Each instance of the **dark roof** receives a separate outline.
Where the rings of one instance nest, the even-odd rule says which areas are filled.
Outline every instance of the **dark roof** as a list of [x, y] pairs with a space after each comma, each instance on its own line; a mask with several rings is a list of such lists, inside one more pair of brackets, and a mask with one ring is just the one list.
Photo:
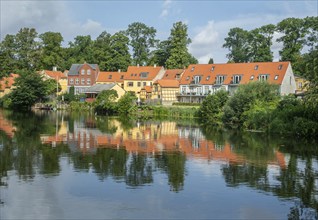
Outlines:
[[85, 92], [86, 93], [99, 93], [105, 90], [110, 90], [117, 84], [113, 83], [111, 84], [96, 84], [88, 88]]
[[[68, 73], [68, 75], [78, 75], [79, 73], [80, 68], [85, 64], [72, 64], [72, 65]], [[85, 63], [88, 65], [93, 69], [96, 70], [98, 66], [97, 64], [91, 64]]]

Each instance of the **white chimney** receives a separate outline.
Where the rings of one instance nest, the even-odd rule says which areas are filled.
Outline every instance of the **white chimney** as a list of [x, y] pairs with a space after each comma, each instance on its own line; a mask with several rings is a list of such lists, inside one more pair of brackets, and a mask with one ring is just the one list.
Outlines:
[[121, 69], [118, 69], [118, 72], [121, 72]]
[[138, 69], [139, 68], [139, 64], [137, 64]]
[[57, 71], [57, 67], [55, 65], [53, 68], [53, 71]]
[[154, 64], [154, 68], [156, 68], [156, 64]]

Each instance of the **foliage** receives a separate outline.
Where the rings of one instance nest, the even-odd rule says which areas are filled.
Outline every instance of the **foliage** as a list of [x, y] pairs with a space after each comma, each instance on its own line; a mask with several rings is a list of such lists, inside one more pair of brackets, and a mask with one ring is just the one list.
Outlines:
[[105, 90], [98, 94], [97, 98], [96, 99], [94, 102], [95, 110], [98, 112], [105, 112], [110, 115], [115, 114], [113, 113], [117, 112], [117, 106], [115, 102], [118, 97], [117, 91], [113, 90]]
[[120, 98], [117, 103], [118, 113], [121, 115], [126, 115], [133, 112], [137, 110], [136, 103], [137, 97], [134, 95], [128, 92]]
[[216, 125], [220, 125], [222, 121], [223, 113], [223, 109], [229, 97], [228, 93], [224, 90], [220, 90], [216, 92], [216, 93], [208, 95], [203, 101], [198, 111], [198, 115], [202, 121], [207, 122], [205, 123]]
[[56, 94], [56, 93], [61, 91], [61, 85], [54, 79], [48, 79], [44, 81], [44, 83], [46, 88], [45, 92], [46, 90], [46, 95], [49, 95]]
[[11, 107], [15, 109], [25, 110], [29, 109], [37, 102], [44, 101], [47, 94], [47, 87], [45, 83], [39, 74], [32, 72], [25, 72], [20, 74], [20, 77], [17, 78], [15, 83], [15, 87], [9, 95], [9, 97], [11, 100]]
[[263, 102], [271, 102], [276, 100], [279, 98], [278, 93], [278, 86], [276, 85], [270, 84], [266, 82], [253, 82], [244, 85], [240, 85], [236, 92], [234, 94], [229, 100], [224, 108], [223, 122], [230, 126], [237, 126], [241, 127], [245, 120], [245, 116], [243, 113], [248, 110], [254, 105], [257, 100]]
[[213, 58], [210, 58], [208, 62], [208, 64], [214, 64], [214, 62]]

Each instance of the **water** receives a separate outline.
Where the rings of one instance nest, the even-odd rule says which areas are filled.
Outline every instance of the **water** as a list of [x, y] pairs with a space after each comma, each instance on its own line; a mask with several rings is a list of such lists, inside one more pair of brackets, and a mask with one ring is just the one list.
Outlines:
[[39, 112], [25, 115], [9, 112], [0, 111], [0, 219], [288, 219], [317, 219], [318, 181], [318, 146], [312, 142], [270, 137], [260, 134], [243, 133], [230, 131], [219, 131], [198, 126], [195, 122], [187, 121], [131, 120], [127, 118], [109, 118], [92, 115], [68, 114], [64, 112]]

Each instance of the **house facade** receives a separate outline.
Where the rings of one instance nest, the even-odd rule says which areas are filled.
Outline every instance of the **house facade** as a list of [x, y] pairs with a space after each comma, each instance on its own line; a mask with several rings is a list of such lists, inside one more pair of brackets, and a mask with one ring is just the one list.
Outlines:
[[157, 80], [162, 78], [165, 72], [164, 68], [159, 66], [159, 68], [156, 65], [152, 66], [129, 66], [126, 73], [125, 72], [124, 81], [124, 89], [125, 91], [129, 91], [135, 93], [138, 98], [140, 98], [140, 92], [143, 87], [148, 86], [152, 86], [153, 83]]
[[87, 89], [96, 83], [96, 80], [98, 75], [100, 71], [98, 65], [96, 64], [91, 64], [85, 63], [83, 64], [73, 64], [68, 72], [68, 82], [67, 86], [68, 88], [68, 92], [73, 85], [74, 87], [74, 92], [76, 95], [79, 94], [84, 94]]
[[61, 91], [57, 92], [57, 95], [60, 95], [66, 93], [68, 90], [68, 84], [67, 75], [60, 71], [57, 71], [56, 67], [55, 69], [54, 67], [52, 71], [48, 70], [45, 70], [39, 71], [39, 74], [44, 77], [42, 78], [45, 80], [49, 79], [53, 79], [57, 81], [60, 85], [61, 87]]
[[156, 99], [160, 101], [161, 104], [166, 105], [172, 105], [172, 103], [177, 102], [177, 95], [179, 91], [179, 82], [178, 80], [168, 79], [161, 79], [154, 82], [152, 89], [152, 99]]
[[254, 63], [239, 63], [217, 64], [200, 64], [190, 65], [185, 71], [180, 80], [180, 89], [177, 95], [179, 102], [200, 103], [208, 94], [212, 94], [221, 89], [228, 91], [230, 95], [234, 94], [239, 85], [257, 81], [267, 81], [270, 83], [279, 85], [279, 91], [281, 95], [294, 94], [296, 89], [295, 79], [290, 62], [258, 62]]
[[14, 87], [15, 79], [20, 76], [18, 74], [10, 73], [9, 76], [1, 78], [0, 81], [0, 98], [4, 96], [5, 95], [10, 93]]
[[126, 73], [127, 72], [120, 72], [122, 71], [114, 72], [104, 72], [100, 71], [98, 75], [96, 80], [96, 84], [110, 84], [114, 83], [118, 84], [121, 88], [124, 88], [124, 77]]
[[125, 93], [125, 90], [118, 85], [119, 84], [113, 83], [109, 83], [111, 84], [96, 84], [92, 86], [85, 91], [86, 97], [86, 101], [88, 102], [92, 102], [95, 100], [99, 93], [103, 91], [114, 90], [117, 92], [118, 98], [114, 101], [118, 101]]

